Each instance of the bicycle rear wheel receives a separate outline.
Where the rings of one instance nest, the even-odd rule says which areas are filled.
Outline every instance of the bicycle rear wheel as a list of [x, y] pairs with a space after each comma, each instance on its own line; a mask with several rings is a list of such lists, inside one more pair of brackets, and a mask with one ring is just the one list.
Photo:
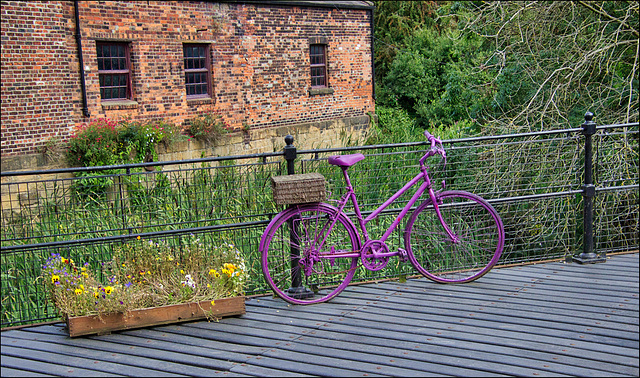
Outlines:
[[334, 207], [323, 203], [297, 206], [284, 211], [272, 221], [263, 234], [260, 246], [262, 257], [262, 268], [266, 280], [276, 294], [288, 302], [295, 304], [309, 304], [325, 302], [339, 294], [351, 281], [358, 263], [358, 257], [341, 257], [340, 254], [359, 252], [360, 244], [358, 234], [352, 222]]
[[405, 229], [405, 245], [410, 261], [419, 272], [428, 278], [440, 283], [465, 283], [479, 278], [488, 272], [497, 262], [502, 252], [504, 244], [504, 226], [496, 210], [486, 201], [477, 195], [462, 191], [447, 191], [437, 195], [438, 207], [445, 223], [453, 233], [454, 239], [446, 231], [439, 219], [430, 199], [421, 204], [413, 213]]

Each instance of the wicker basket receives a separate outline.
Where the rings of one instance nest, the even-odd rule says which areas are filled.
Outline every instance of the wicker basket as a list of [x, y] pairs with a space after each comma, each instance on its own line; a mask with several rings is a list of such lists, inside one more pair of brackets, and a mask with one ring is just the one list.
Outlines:
[[288, 205], [324, 201], [326, 197], [325, 177], [319, 173], [308, 173], [306, 174], [298, 174], [282, 176], [275, 176], [271, 178], [274, 202], [278, 205]]

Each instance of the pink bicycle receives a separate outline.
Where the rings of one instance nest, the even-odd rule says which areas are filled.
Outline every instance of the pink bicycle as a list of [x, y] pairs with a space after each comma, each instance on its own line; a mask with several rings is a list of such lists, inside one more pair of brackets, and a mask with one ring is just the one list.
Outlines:
[[[347, 169], [366, 157], [362, 154], [331, 156], [328, 163], [342, 168], [347, 190], [335, 206], [319, 202], [292, 206], [278, 214], [270, 223], [263, 234], [259, 247], [262, 258], [262, 268], [266, 280], [276, 294], [288, 302], [295, 304], [312, 304], [328, 301], [345, 289], [353, 277], [359, 264], [372, 271], [383, 269], [388, 263], [390, 257], [397, 256], [404, 261], [408, 259], [423, 276], [440, 283], [466, 283], [482, 277], [498, 262], [504, 246], [504, 226], [496, 210], [485, 200], [474, 194], [462, 191], [434, 191], [425, 161], [432, 156], [440, 154], [446, 165], [446, 153], [440, 140], [425, 132], [431, 147], [419, 161], [420, 172], [366, 218], [362, 216]], [[419, 184], [418, 189], [380, 239], [370, 238], [366, 225], [380, 215], [382, 211], [413, 186]], [[390, 251], [386, 241], [426, 190], [428, 197], [411, 214], [404, 231], [404, 249]], [[360, 232], [344, 211], [349, 200], [352, 201]]]

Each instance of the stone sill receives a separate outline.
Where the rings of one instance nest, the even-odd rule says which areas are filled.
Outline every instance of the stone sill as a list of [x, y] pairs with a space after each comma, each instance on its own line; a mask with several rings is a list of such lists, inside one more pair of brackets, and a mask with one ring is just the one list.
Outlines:
[[213, 99], [209, 97], [204, 97], [206, 98], [199, 98], [187, 99], [187, 104], [190, 106], [196, 105], [207, 104], [213, 103]]
[[136, 101], [126, 100], [121, 100], [117, 101], [113, 101], [103, 102], [101, 103], [103, 110], [115, 110], [130, 109], [134, 109], [138, 107], [138, 103]]
[[311, 88], [313, 89], [309, 89], [309, 94], [310, 96], [319, 95], [329, 95], [334, 93], [334, 90], [331, 88]]

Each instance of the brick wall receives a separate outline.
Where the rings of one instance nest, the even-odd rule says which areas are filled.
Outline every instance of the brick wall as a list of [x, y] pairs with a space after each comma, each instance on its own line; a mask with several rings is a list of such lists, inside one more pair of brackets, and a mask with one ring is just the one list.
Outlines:
[[[370, 11], [363, 9], [340, 9], [325, 7], [302, 7], [201, 1], [187, 2], [122, 1], [114, 2], [78, 1], [89, 118], [82, 115], [82, 99], [75, 32], [74, 3], [69, 1], [31, 2], [5, 1], [2, 6], [2, 157], [32, 154], [53, 135], [66, 141], [75, 126], [99, 117], [117, 119], [125, 117], [141, 120], [160, 118], [182, 125], [203, 111], [217, 111], [231, 127], [240, 130], [244, 123], [256, 130], [289, 126], [295, 135], [295, 125], [359, 117], [373, 111], [370, 22]], [[105, 104], [100, 98], [95, 41], [127, 41], [131, 49], [133, 103]], [[210, 100], [187, 100], [184, 87], [183, 46], [184, 42], [201, 42], [210, 44], [214, 95]], [[309, 43], [320, 38], [327, 43], [328, 84], [334, 93], [310, 95]]]

